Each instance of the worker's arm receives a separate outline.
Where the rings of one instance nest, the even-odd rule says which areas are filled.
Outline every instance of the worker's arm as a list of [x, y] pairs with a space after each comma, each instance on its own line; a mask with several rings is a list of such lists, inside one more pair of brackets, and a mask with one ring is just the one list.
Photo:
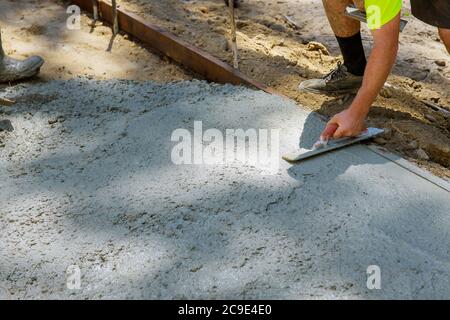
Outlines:
[[[367, 64], [362, 85], [351, 105], [349, 108], [336, 115], [328, 122], [327, 126], [337, 126], [338, 128], [334, 133], [333, 138], [338, 138], [348, 136], [355, 136], [366, 129], [364, 123], [370, 108], [383, 86], [388, 77], [395, 62], [398, 50], [398, 46], [400, 27], [400, 13], [394, 19], [380, 28], [372, 30], [374, 41], [373, 48]], [[330, 130], [325, 129], [322, 135], [324, 139], [332, 138], [326, 135]]]

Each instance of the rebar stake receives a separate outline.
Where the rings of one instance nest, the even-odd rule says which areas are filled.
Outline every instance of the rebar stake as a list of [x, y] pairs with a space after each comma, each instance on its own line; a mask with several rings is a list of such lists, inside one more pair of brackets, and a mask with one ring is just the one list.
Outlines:
[[93, 17], [94, 23], [99, 19], [98, 12], [98, 5], [97, 0], [92, 0], [93, 10]]
[[231, 47], [233, 55], [233, 68], [238, 69], [239, 60], [238, 57], [238, 50], [236, 36], [236, 27], [234, 9], [234, 0], [230, 0], [232, 1], [228, 1], [229, 5], [230, 14], [231, 26]]
[[113, 34], [116, 35], [119, 33], [119, 27], [117, 11], [117, 5], [116, 0], [112, 0], [112, 6], [113, 24]]
[[0, 28], [0, 61], [2, 60], [5, 54], [3, 48], [2, 44], [2, 40], [1, 27]]

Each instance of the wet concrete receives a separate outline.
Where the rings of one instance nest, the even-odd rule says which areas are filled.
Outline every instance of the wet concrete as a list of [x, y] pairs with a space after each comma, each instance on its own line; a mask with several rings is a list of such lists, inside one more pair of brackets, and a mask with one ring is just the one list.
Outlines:
[[[320, 120], [289, 101], [245, 88], [213, 85], [197, 81], [161, 85], [148, 82], [100, 81], [80, 80], [23, 85], [8, 88], [7, 97], [18, 101], [16, 105], [3, 109], [16, 130], [0, 135], [4, 145], [0, 150], [0, 255], [0, 285], [5, 295], [14, 299], [34, 298], [248, 298], [294, 299], [379, 298], [450, 298], [450, 197], [448, 192], [361, 145], [357, 145], [294, 165], [281, 161], [281, 155], [298, 147], [310, 147], [324, 125]], [[170, 160], [174, 145], [170, 135], [177, 129], [194, 130], [194, 121], [202, 121], [203, 130], [214, 128], [225, 134], [226, 129], [279, 129], [278, 171], [236, 161], [221, 164], [176, 165]], [[378, 265], [381, 271], [381, 289], [368, 290], [367, 285], [367, 267]], [[67, 283], [74, 276], [66, 271], [71, 264], [80, 268], [80, 290]]]

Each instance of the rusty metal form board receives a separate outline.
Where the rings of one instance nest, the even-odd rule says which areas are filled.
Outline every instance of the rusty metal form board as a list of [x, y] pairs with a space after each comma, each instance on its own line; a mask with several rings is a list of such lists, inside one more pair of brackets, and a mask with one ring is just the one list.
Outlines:
[[[226, 63], [216, 58], [210, 54], [188, 43], [162, 28], [147, 22], [141, 17], [122, 8], [117, 7], [117, 19], [120, 26], [120, 30], [129, 34], [150, 46], [154, 50], [170, 58], [186, 67], [188, 69], [202, 76], [209, 81], [225, 84], [226, 83], [237, 85], [248, 85], [272, 94], [283, 96], [275, 90], [250, 78]], [[114, 20], [112, 5], [106, 1], [98, 0], [98, 15], [106, 22], [113, 24]], [[72, 2], [91, 14], [93, 10], [92, 0], [73, 0]]]

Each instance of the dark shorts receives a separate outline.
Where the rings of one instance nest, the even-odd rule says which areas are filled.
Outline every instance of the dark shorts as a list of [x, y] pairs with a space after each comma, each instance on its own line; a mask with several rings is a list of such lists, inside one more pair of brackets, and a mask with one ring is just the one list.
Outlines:
[[450, 0], [411, 0], [411, 4], [412, 14], [417, 18], [428, 24], [441, 28], [445, 28], [450, 29]]

